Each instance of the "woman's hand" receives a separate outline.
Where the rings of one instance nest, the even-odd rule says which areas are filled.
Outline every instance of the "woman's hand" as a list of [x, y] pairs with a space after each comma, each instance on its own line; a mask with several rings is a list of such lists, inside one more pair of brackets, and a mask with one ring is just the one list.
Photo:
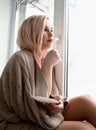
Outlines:
[[50, 114], [54, 114], [62, 112], [63, 108], [64, 110], [63, 101], [63, 97], [59, 95], [60, 96], [55, 96], [54, 99], [59, 101], [59, 103], [57, 104], [51, 103], [47, 103], [43, 104], [46, 110], [47, 109], [49, 113]]
[[47, 67], [47, 65], [51, 67], [52, 67], [56, 65], [59, 61], [61, 61], [60, 55], [57, 50], [53, 50], [49, 51], [44, 60], [44, 65], [45, 63]]

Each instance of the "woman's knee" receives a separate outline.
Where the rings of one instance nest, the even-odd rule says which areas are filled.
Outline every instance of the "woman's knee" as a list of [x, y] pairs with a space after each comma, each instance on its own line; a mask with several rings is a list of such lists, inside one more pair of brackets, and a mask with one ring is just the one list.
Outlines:
[[96, 100], [90, 95], [82, 95], [77, 98], [78, 102], [79, 102], [83, 103], [85, 107], [87, 107], [88, 110], [89, 106], [93, 106], [91, 107], [96, 106]]
[[81, 95], [80, 98], [88, 100], [92, 99], [92, 96], [87, 94], [85, 95]]
[[93, 103], [93, 97], [89, 95], [81, 95], [76, 97], [75, 97], [69, 100], [69, 102], [71, 102], [75, 104], [76, 103], [83, 103], [80, 105], [85, 104], [86, 106], [86, 103], [90, 103], [91, 100]]
[[68, 108], [64, 114], [65, 119], [68, 120], [81, 120], [85, 119], [87, 115], [89, 110], [88, 109], [89, 105], [90, 107], [90, 100], [91, 96], [89, 95], [80, 95], [82, 96], [78, 96], [73, 98], [69, 100]]

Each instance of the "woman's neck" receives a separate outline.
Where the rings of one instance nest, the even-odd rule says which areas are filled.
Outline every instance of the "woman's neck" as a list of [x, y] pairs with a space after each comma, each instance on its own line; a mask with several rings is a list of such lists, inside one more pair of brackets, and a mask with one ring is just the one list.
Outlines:
[[44, 61], [44, 59], [46, 56], [48, 52], [44, 51], [42, 51], [42, 54], [37, 55], [39, 54], [34, 54], [35, 59], [37, 62], [40, 68], [41, 68]]
[[42, 58], [42, 56], [34, 55], [36, 61], [40, 68], [42, 67], [43, 56]]

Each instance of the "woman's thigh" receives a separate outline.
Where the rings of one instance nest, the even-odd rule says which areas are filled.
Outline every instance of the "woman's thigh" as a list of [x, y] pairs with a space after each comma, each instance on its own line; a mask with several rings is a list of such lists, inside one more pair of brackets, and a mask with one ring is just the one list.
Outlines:
[[64, 121], [64, 122], [60, 124], [61, 125], [54, 130], [96, 130], [96, 128], [89, 123], [88, 122], [74, 121]]
[[96, 120], [96, 102], [91, 96], [87, 95], [83, 95], [81, 96], [75, 97], [69, 100], [69, 103], [67, 109], [64, 114], [65, 120], [77, 121], [81, 121], [86, 120], [96, 126], [96, 122], [95, 124]]

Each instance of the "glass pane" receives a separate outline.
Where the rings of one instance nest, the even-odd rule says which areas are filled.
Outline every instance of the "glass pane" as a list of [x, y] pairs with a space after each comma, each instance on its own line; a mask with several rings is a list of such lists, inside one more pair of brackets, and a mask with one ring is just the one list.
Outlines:
[[28, 2], [27, 5], [26, 13], [26, 17], [36, 14], [46, 14], [53, 18], [54, 16], [53, 17], [54, 13], [54, 0], [38, 0], [37, 2], [32, 0], [32, 2]]
[[95, 97], [96, 97], [96, 0], [70, 0], [69, 7], [69, 61], [68, 68], [69, 66], [68, 77], [68, 96], [71, 97], [80, 94], [89, 94]]

